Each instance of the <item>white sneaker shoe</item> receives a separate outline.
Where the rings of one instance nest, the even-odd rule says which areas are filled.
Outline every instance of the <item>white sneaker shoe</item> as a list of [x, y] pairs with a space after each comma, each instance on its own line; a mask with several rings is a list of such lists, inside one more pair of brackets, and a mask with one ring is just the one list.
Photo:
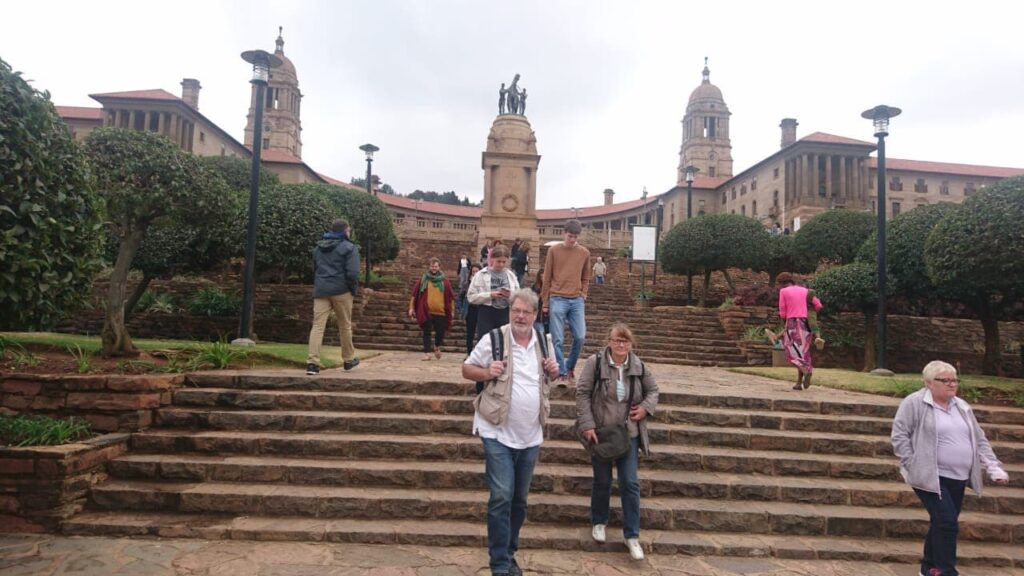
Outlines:
[[626, 547], [628, 548], [631, 558], [638, 561], [644, 559], [644, 552], [639, 542], [638, 538], [630, 538], [625, 540]]
[[595, 541], [601, 543], [606, 543], [606, 525], [602, 524], [595, 524], [592, 528], [592, 536]]

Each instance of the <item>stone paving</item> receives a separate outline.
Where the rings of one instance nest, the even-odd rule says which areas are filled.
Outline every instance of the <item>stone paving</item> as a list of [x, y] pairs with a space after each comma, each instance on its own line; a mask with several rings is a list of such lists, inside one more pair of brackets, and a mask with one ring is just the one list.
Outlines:
[[[345, 544], [141, 539], [23, 535], [0, 535], [0, 572], [5, 576], [49, 576], [74, 574], [81, 576], [132, 575], [243, 576], [489, 576], [486, 550], [474, 548], [364, 545]], [[780, 560], [768, 558], [694, 557], [649, 555], [643, 562], [630, 561], [624, 549], [622, 554], [542, 550], [519, 552], [519, 560], [526, 575], [672, 576], [912, 576], [917, 574], [917, 566], [839, 561]], [[966, 576], [1024, 576], [1024, 570], [980, 567], [961, 571]]]

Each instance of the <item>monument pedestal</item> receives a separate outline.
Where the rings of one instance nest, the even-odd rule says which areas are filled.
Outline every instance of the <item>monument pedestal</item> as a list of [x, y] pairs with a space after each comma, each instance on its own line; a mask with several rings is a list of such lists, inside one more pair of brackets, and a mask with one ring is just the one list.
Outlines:
[[499, 239], [506, 243], [517, 238], [530, 241], [535, 247], [540, 245], [536, 214], [536, 174], [540, 159], [536, 149], [536, 137], [526, 117], [518, 114], [503, 114], [496, 118], [489, 133], [486, 150], [482, 153], [482, 168], [484, 172], [484, 201], [480, 227], [480, 238], [481, 242]]

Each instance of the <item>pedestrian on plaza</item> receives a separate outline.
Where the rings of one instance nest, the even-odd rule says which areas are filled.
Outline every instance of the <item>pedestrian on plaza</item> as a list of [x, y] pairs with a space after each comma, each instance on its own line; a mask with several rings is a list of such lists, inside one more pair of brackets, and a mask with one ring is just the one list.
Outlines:
[[511, 267], [516, 276], [520, 286], [524, 286], [524, 281], [528, 266], [530, 245], [528, 241], [521, 241], [517, 239], [511, 250]]
[[[556, 356], [560, 369], [559, 385], [564, 386], [570, 381], [575, 381], [574, 369], [584, 345], [586, 336], [585, 301], [588, 293], [591, 270], [589, 250], [577, 242], [583, 227], [577, 219], [566, 221], [564, 228], [564, 241], [549, 248], [544, 265], [543, 292], [543, 312], [549, 316], [549, 326], [554, 342]], [[564, 331], [567, 321], [573, 342], [569, 358], [564, 359]]]
[[[441, 271], [439, 258], [430, 258], [429, 269], [413, 286], [408, 313], [409, 317], [416, 320], [422, 331], [424, 356], [422, 360], [427, 361], [431, 360], [431, 351], [436, 359], [441, 359], [444, 336], [450, 329], [454, 313], [454, 294], [450, 283]], [[434, 334], [433, 346], [431, 348], [431, 330]]]
[[358, 290], [359, 258], [359, 249], [350, 239], [348, 222], [338, 219], [333, 222], [330, 231], [324, 234], [312, 251], [314, 267], [314, 284], [313, 295], [314, 301], [312, 326], [309, 338], [306, 375], [317, 375], [321, 371], [320, 351], [328, 317], [333, 309], [338, 324], [344, 369], [350, 370], [356, 367], [359, 363], [352, 340], [352, 304]]
[[548, 318], [547, 314], [543, 312], [543, 301], [540, 300], [542, 292], [543, 282], [543, 267], [538, 272], [531, 288], [538, 297], [540, 304], [541, 311], [538, 315], [535, 326], [545, 334], [550, 334]]
[[[476, 341], [476, 330], [479, 306], [470, 302], [467, 295], [469, 284], [467, 283], [465, 290], [460, 292], [460, 298], [466, 302], [466, 312], [464, 315], [466, 332], [465, 336], [466, 350], [467, 355], [471, 353]], [[472, 278], [481, 270], [481, 266], [476, 263], [472, 263], [470, 270], [470, 278]]]
[[607, 269], [607, 265], [603, 262], [603, 257], [598, 256], [596, 261], [592, 268], [593, 275], [595, 279], [595, 284], [603, 286]]
[[606, 542], [606, 527], [608, 523], [613, 466], [616, 467], [623, 520], [624, 541], [632, 559], [641, 561], [645, 555], [639, 541], [640, 523], [640, 486], [638, 476], [638, 459], [640, 452], [649, 457], [650, 443], [647, 428], [647, 418], [654, 415], [659, 395], [658, 388], [653, 375], [633, 352], [634, 338], [632, 331], [624, 323], [615, 323], [610, 330], [607, 347], [586, 360], [576, 387], [576, 428], [589, 450], [600, 441], [598, 431], [605, 427], [620, 425], [625, 422], [629, 438], [628, 451], [611, 462], [591, 452], [593, 475], [591, 498], [592, 539], [601, 543]]
[[515, 558], [519, 543], [519, 534], [527, 515], [527, 501], [535, 463], [543, 440], [543, 429], [550, 410], [549, 396], [550, 380], [558, 376], [558, 369], [549, 340], [538, 334], [534, 328], [539, 302], [531, 289], [514, 290], [510, 295], [511, 323], [500, 327], [499, 350], [494, 352], [491, 337], [482, 337], [462, 366], [462, 376], [471, 381], [486, 381], [486, 388], [474, 399], [473, 433], [482, 439], [485, 461], [485, 476], [490, 492], [487, 508], [487, 538], [492, 576], [518, 576], [523, 573]]
[[955, 576], [959, 574], [956, 567], [959, 520], [965, 489], [968, 484], [977, 495], [982, 495], [983, 471], [997, 484], [1006, 485], [1010, 480], [993, 451], [969, 404], [956, 396], [959, 383], [956, 369], [950, 364], [936, 360], [926, 365], [922, 372], [924, 387], [903, 399], [894, 418], [891, 436], [894, 454], [898, 457], [901, 474], [917, 495], [929, 514], [930, 526], [926, 533], [919, 574], [926, 576]]
[[465, 296], [472, 275], [470, 270], [471, 266], [470, 258], [464, 253], [460, 258], [458, 268], [458, 276], [459, 280], [458, 287], [457, 312], [460, 318], [465, 318], [467, 311], [467, 303]]
[[808, 314], [809, 304], [816, 312], [822, 310], [822, 304], [817, 297], [808, 297], [808, 289], [797, 284], [789, 272], [781, 272], [775, 279], [780, 288], [778, 305], [780, 317], [784, 324], [783, 341], [786, 360], [797, 368], [798, 375], [794, 390], [802, 390], [810, 387], [813, 364], [811, 349], [814, 342], [814, 335], [808, 322]]
[[[473, 276], [467, 296], [470, 303], [478, 305], [475, 335], [477, 341], [494, 329], [509, 323], [509, 296], [520, 287], [514, 274], [507, 267], [509, 256], [508, 247], [500, 244], [491, 249], [490, 265]], [[483, 389], [484, 381], [477, 381], [477, 394]]]

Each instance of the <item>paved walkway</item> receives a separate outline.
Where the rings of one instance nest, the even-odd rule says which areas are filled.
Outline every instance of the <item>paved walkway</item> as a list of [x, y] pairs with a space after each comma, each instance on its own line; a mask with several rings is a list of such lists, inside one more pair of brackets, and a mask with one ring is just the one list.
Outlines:
[[[19, 535], [0, 535], [0, 572], [5, 576], [41, 576], [62, 575], [97, 576], [120, 575], [255, 576], [488, 576], [486, 550], [471, 548], [357, 545], [349, 544], [137, 539]], [[622, 554], [538, 550], [520, 552], [519, 559], [527, 575], [669, 576], [913, 576], [917, 574], [917, 566], [836, 561], [809, 561], [722, 557], [692, 557], [651, 555], [643, 562], [631, 562], [624, 549]], [[1001, 568], [977, 568], [962, 571], [966, 576], [1023, 576], [1024, 571]]]

